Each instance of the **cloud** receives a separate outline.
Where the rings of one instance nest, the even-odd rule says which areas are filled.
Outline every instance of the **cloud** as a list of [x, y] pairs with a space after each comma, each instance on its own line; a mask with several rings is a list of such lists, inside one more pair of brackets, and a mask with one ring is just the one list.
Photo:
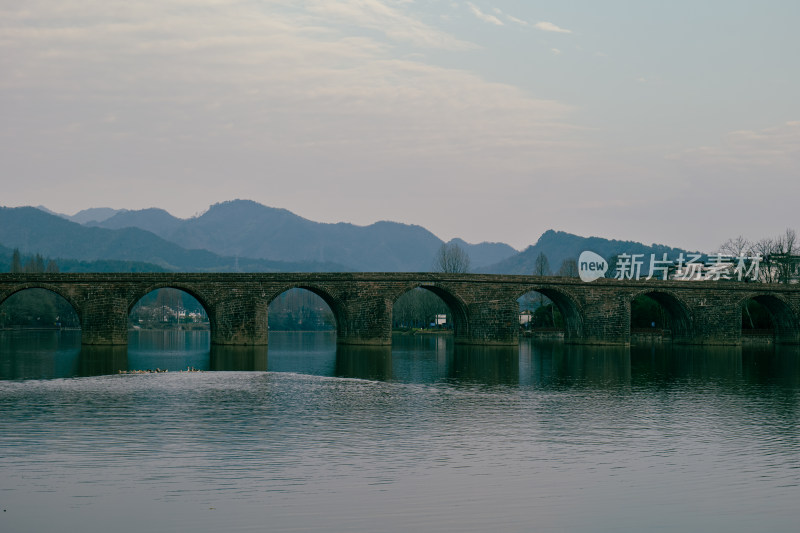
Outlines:
[[[321, 174], [339, 167], [358, 180], [381, 173], [380, 169], [429, 163], [434, 168], [464, 165], [473, 169], [521, 169], [562, 164], [578, 130], [571, 124], [572, 108], [557, 101], [540, 99], [512, 85], [492, 82], [473, 72], [427, 63], [424, 55], [410, 55], [396, 43], [460, 50], [470, 45], [416, 19], [401, 3], [308, 1], [299, 4], [166, 0], [154, 4], [148, 1], [32, 0], [17, 12], [6, 8], [0, 19], [3, 36], [0, 43], [0, 94], [9, 111], [0, 126], [0, 157], [23, 173], [48, 175], [46, 152], [74, 173], [134, 180], [143, 172], [155, 178], [192, 173], [199, 182], [235, 172], [247, 177], [269, 161], [270, 168]], [[34, 157], [39, 163], [25, 166]], [[352, 31], [353, 26], [371, 31]]]
[[556, 48], [551, 48], [551, 53], [553, 53], [555, 55], [559, 55], [563, 52], [562, 51]]
[[550, 22], [546, 22], [538, 22], [534, 24], [534, 27], [540, 30], [549, 32], [564, 33], [570, 34], [573, 32], [567, 29], [561, 28], [554, 24]]
[[509, 21], [524, 27], [533, 27], [542, 31], [571, 34], [574, 33], [570, 30], [562, 28], [550, 22], [539, 22], [532, 24], [522, 19], [510, 15], [506, 15], [506, 17]]
[[438, 48], [452, 50], [462, 50], [475, 48], [474, 44], [460, 40], [447, 33], [437, 29], [392, 6], [388, 2], [376, 0], [346, 0], [334, 2], [327, 0], [313, 0], [306, 2], [309, 12], [325, 17], [330, 21], [342, 22], [382, 32], [390, 39], [415, 45], [421, 47]]
[[468, 3], [469, 8], [472, 13], [479, 19], [485, 22], [499, 26], [503, 26], [504, 24], [500, 19], [493, 15], [488, 14], [483, 12], [476, 6], [472, 3]]
[[741, 130], [729, 132], [716, 146], [703, 146], [670, 156], [668, 158], [686, 162], [693, 165], [710, 166], [721, 169], [749, 172], [757, 168], [796, 173], [800, 170], [800, 121], [788, 121], [780, 125], [759, 130]]

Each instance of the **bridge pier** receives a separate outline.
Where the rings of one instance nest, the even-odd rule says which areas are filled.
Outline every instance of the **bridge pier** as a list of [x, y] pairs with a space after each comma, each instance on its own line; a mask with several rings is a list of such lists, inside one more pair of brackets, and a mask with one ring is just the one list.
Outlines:
[[597, 291], [589, 294], [583, 303], [582, 314], [582, 335], [569, 339], [571, 343], [578, 344], [605, 345], [625, 345], [630, 344], [630, 301], [628, 295], [606, 291]]
[[468, 327], [465, 334], [457, 335], [455, 340], [457, 344], [490, 346], [510, 346], [517, 345], [519, 341], [519, 310], [516, 300], [505, 298], [476, 302], [467, 305], [467, 315]]
[[234, 294], [224, 300], [215, 303], [211, 309], [207, 309], [211, 328], [211, 343], [217, 345], [226, 345], [255, 346], [268, 344], [268, 329], [267, 302], [260, 298], [243, 294]]
[[333, 311], [337, 318], [337, 343], [343, 345], [391, 345], [391, 305], [384, 297], [369, 293], [369, 289], [359, 293], [343, 295], [339, 298], [340, 305]]
[[686, 344], [703, 345], [737, 346], [741, 344], [742, 309], [734, 300], [724, 293], [712, 293], [689, 299], [693, 315], [691, 336], [682, 343]]
[[85, 345], [125, 345], [128, 341], [128, 309], [126, 299], [106, 294], [88, 295], [78, 312], [81, 319], [81, 342]]

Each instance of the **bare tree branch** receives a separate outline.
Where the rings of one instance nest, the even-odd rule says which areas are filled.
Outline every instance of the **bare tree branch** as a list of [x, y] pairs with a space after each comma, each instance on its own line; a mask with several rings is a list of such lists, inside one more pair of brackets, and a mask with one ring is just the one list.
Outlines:
[[445, 273], [468, 273], [470, 266], [470, 259], [468, 254], [456, 243], [444, 243], [439, 249], [436, 255], [434, 263], [434, 271]]
[[548, 276], [552, 274], [550, 267], [548, 258], [544, 252], [540, 252], [536, 257], [532, 274], [536, 276]]
[[739, 236], [728, 240], [719, 247], [719, 253], [732, 256], [733, 257], [740, 257], [750, 255], [755, 245], [741, 235]]
[[557, 273], [557, 276], [568, 277], [578, 277], [579, 273], [578, 265], [576, 259], [572, 258], [568, 258], [563, 261]]

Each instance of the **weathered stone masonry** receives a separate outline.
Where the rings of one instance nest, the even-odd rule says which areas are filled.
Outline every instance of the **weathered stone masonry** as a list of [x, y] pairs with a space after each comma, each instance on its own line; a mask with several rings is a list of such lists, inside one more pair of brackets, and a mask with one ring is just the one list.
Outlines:
[[630, 304], [638, 295], [647, 295], [662, 304], [670, 317], [673, 340], [680, 343], [733, 345], [741, 343], [741, 305], [752, 298], [769, 308], [776, 325], [776, 342], [800, 343], [800, 288], [794, 286], [728, 282], [638, 281], [598, 280], [588, 284], [572, 278], [463, 274], [401, 273], [305, 273], [251, 274], [140, 273], [134, 274], [0, 274], [0, 303], [18, 291], [30, 288], [44, 288], [62, 296], [74, 306], [82, 325], [82, 343], [100, 345], [127, 344], [127, 315], [140, 298], [153, 290], [165, 287], [180, 289], [194, 296], [205, 307], [211, 323], [212, 343], [226, 345], [262, 345], [268, 342], [267, 312], [269, 303], [283, 292], [292, 288], [305, 288], [324, 298], [336, 318], [338, 342], [345, 344], [390, 344], [392, 307], [399, 296], [416, 287], [424, 287], [441, 297], [452, 310], [455, 338], [458, 343], [492, 345], [512, 345], [518, 342], [518, 297], [530, 291], [538, 291], [553, 300], [565, 318], [567, 342], [591, 344], [625, 344], [630, 342]]

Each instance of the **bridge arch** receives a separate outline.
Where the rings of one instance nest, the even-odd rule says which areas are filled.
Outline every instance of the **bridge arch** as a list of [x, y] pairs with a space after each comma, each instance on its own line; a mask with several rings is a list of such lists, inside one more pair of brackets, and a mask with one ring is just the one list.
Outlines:
[[144, 297], [153, 292], [162, 289], [173, 289], [181, 291], [187, 294], [196, 300], [201, 305], [207, 316], [209, 321], [209, 327], [213, 334], [217, 327], [216, 320], [216, 309], [203, 294], [196, 290], [196, 288], [190, 284], [165, 282], [150, 285], [138, 288], [130, 295], [127, 301], [127, 306], [126, 319], [129, 317], [134, 308]]
[[24, 283], [16, 285], [9, 289], [0, 293], [0, 305], [2, 305], [11, 297], [26, 290], [35, 289], [41, 289], [57, 295], [69, 304], [77, 317], [80, 326], [83, 327], [83, 309], [72, 297], [70, 293], [64, 290], [60, 286], [44, 283], [30, 282], [32, 283]]
[[149, 285], [138, 288], [132, 293], [128, 299], [127, 309], [129, 313], [133, 308], [143, 297], [152, 292], [160, 289], [167, 288], [179, 290], [188, 294], [197, 300], [203, 307], [210, 316], [214, 308], [207, 297], [200, 292], [192, 284], [163, 282]]
[[346, 331], [348, 322], [347, 317], [347, 309], [341, 300], [324, 287], [314, 284], [302, 283], [296, 284], [286, 284], [273, 291], [272, 290], [266, 299], [267, 307], [283, 294], [293, 289], [301, 289], [306, 290], [320, 297], [328, 306], [333, 314], [337, 336], [347, 335]]
[[755, 301], [767, 310], [771, 318], [774, 328], [774, 339], [776, 343], [793, 344], [800, 343], [800, 324], [797, 313], [793, 309], [789, 302], [782, 295], [751, 293], [739, 301], [739, 308], [743, 310], [750, 300]]
[[436, 284], [421, 282], [406, 284], [399, 290], [390, 295], [388, 299], [391, 307], [391, 314], [393, 314], [395, 305], [402, 296], [416, 289], [424, 289], [434, 294], [443, 301], [450, 311], [453, 321], [453, 333], [455, 342], [461, 342], [469, 338], [469, 318], [468, 308], [465, 301], [448, 288]]
[[646, 289], [632, 294], [628, 303], [629, 314], [631, 314], [630, 310], [633, 303], [638, 298], [645, 297], [655, 301], [666, 313], [667, 325], [674, 342], [691, 342], [694, 337], [693, 317], [690, 306], [681, 298], [677, 295], [669, 291], [654, 289]]
[[583, 313], [579, 303], [573, 295], [566, 291], [557, 287], [537, 285], [533, 285], [525, 287], [516, 294], [515, 302], [528, 293], [535, 292], [541, 294], [551, 300], [563, 317], [564, 323], [564, 337], [565, 341], [576, 341], [582, 338], [584, 334], [583, 324], [584, 322]]

